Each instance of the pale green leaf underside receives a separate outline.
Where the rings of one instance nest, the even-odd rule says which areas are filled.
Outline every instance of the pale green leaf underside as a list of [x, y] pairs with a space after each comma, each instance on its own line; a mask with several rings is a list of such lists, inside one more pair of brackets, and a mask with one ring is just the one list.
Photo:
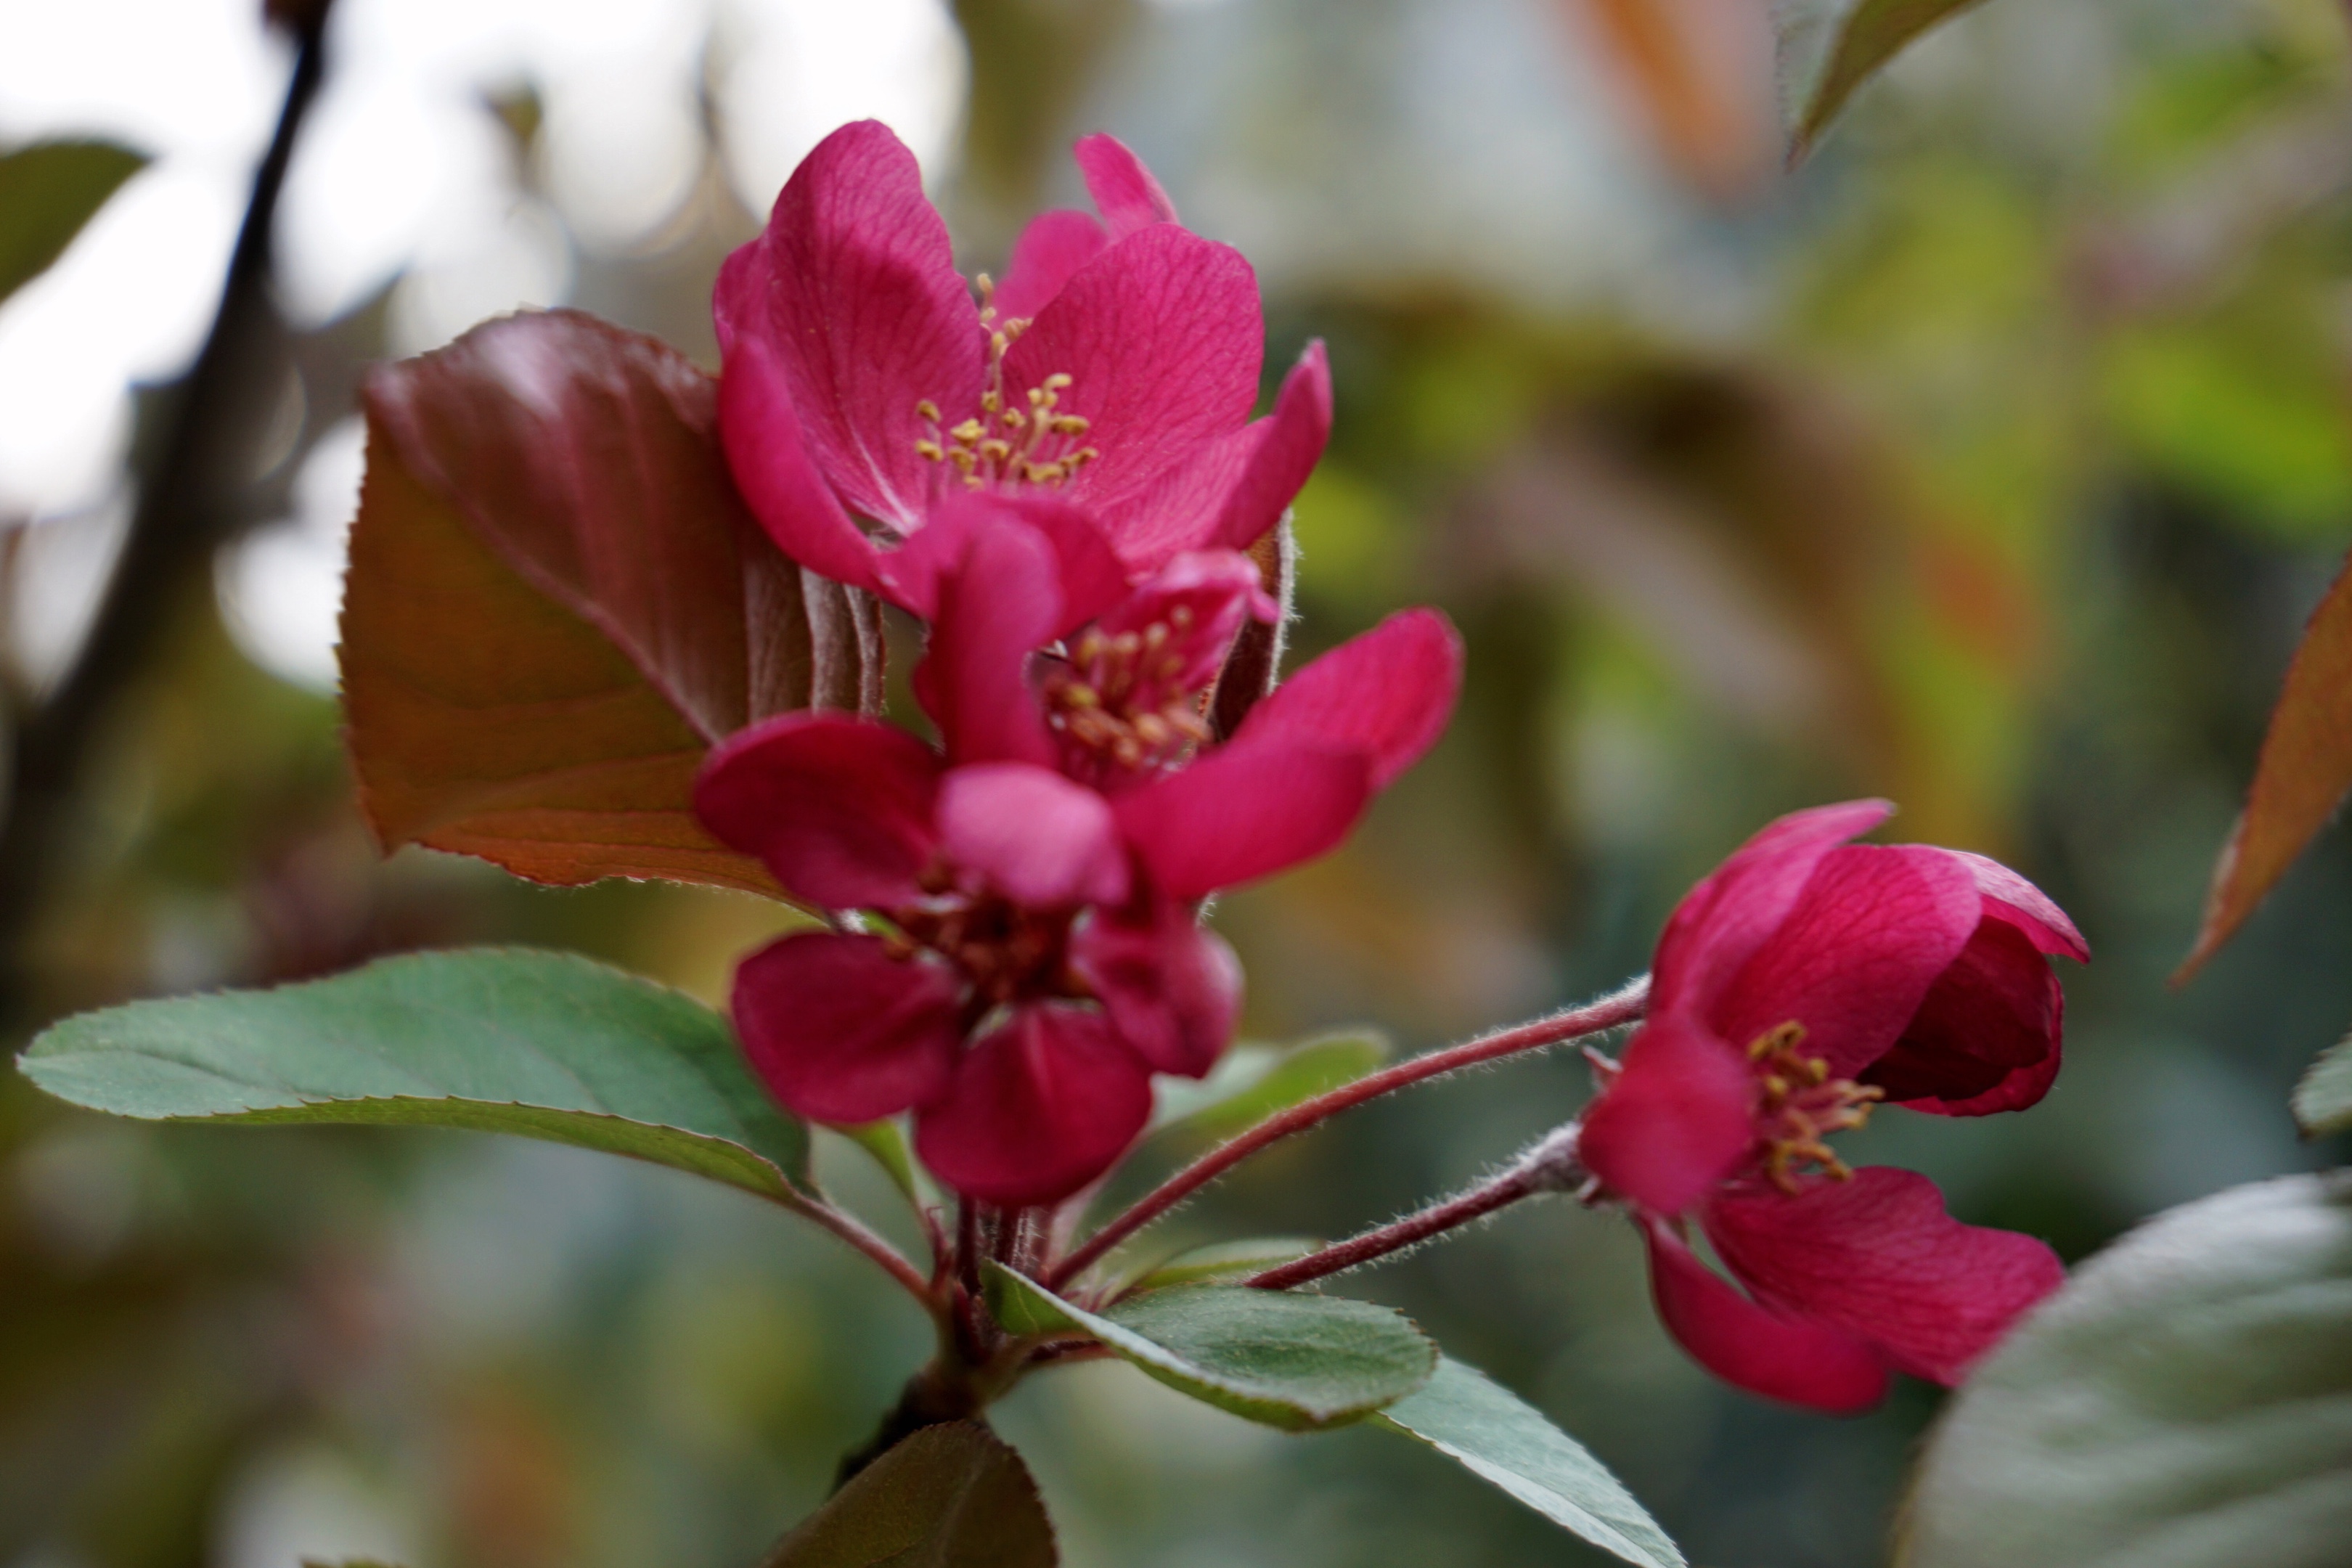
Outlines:
[[141, 1002], [67, 1019], [38, 1037], [19, 1060], [20, 1070], [48, 1093], [80, 1106], [131, 1118], [248, 1124], [330, 1123], [401, 1124], [508, 1132], [614, 1152], [678, 1168], [790, 1204], [806, 1182], [806, 1131], [775, 1107], [744, 1065], [725, 1020], [683, 994], [571, 954], [493, 948], [398, 956], [327, 979], [277, 988]]
[[1210, 1075], [1197, 1083], [1175, 1078], [1163, 1079], [1159, 1086], [1151, 1131], [1181, 1138], [1221, 1139], [1232, 1136], [1307, 1099], [1360, 1078], [1384, 1065], [1393, 1051], [1389, 1038], [1374, 1030], [1351, 1030], [1311, 1038], [1288, 1047], [1241, 1044], [1228, 1050]]
[[1183, 1284], [1238, 1280], [1307, 1255], [1324, 1244], [1313, 1238], [1283, 1237], [1252, 1238], [1212, 1244], [1181, 1252], [1149, 1268], [1124, 1289], [1131, 1295]]
[[2348, 1037], [2323, 1053], [2300, 1079], [2293, 1094], [2293, 1110], [2297, 1122], [2307, 1136], [2321, 1136], [2352, 1128], [2352, 1037]]
[[1001, 1323], [1019, 1333], [1084, 1331], [1160, 1382], [1237, 1415], [1289, 1430], [1318, 1429], [1356, 1420], [1410, 1394], [1430, 1378], [1436, 1350], [1408, 1320], [1390, 1309], [1339, 1298], [1214, 1285], [1182, 1286], [1138, 1297], [1097, 1316], [1054, 1297], [1034, 1282], [992, 1264], [989, 1296]]
[[2352, 1173], [2284, 1178], [2236, 1189], [2163, 1215], [2098, 1256], [2022, 1324], [1956, 1399], [1923, 1460], [1899, 1561], [1906, 1568], [2001, 1568], [2046, 1563], [2075, 1568], [2343, 1568], [2352, 1534]]

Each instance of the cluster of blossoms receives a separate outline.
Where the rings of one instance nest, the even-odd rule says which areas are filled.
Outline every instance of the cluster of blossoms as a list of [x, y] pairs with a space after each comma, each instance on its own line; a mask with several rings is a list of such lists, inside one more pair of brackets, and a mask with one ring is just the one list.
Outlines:
[[[805, 712], [755, 725], [713, 752], [696, 788], [701, 819], [829, 921], [752, 954], [738, 970], [733, 1013], [751, 1060], [788, 1109], [842, 1125], [910, 1113], [921, 1160], [967, 1202], [1012, 1212], [1055, 1206], [1102, 1177], [1146, 1126], [1155, 1074], [1205, 1075], [1233, 1038], [1243, 982], [1236, 957], [1202, 921], [1204, 900], [1327, 851], [1444, 727], [1461, 679], [1459, 641], [1433, 611], [1408, 611], [1261, 691], [1226, 692], [1236, 641], [1282, 615], [1255, 558], [1324, 448], [1332, 399], [1319, 344], [1286, 377], [1270, 416], [1253, 421], [1264, 327], [1253, 274], [1237, 253], [1189, 233], [1143, 165], [1107, 136], [1076, 152], [1098, 214], [1049, 212], [1024, 231], [1004, 279], [967, 287], [907, 150], [870, 122], [828, 137], [785, 186], [766, 232], [727, 261], [717, 289], [722, 441], [743, 494], [782, 550], [811, 569], [897, 604], [928, 628], [913, 686], [937, 740], [871, 718]], [[1771, 826], [1688, 895], [1659, 942], [1643, 1021], [1582, 1121], [1487, 1189], [1253, 1283], [1296, 1284], [1536, 1191], [1570, 1188], [1631, 1214], [1647, 1237], [1660, 1314], [1697, 1360], [1740, 1387], [1827, 1410], [1874, 1403], [1893, 1369], [1951, 1383], [2062, 1276], [2041, 1242], [1950, 1220], [1932, 1184], [1908, 1171], [1848, 1168], [1824, 1140], [1886, 1101], [1948, 1117], [2022, 1109], [2045, 1093], [2059, 1065], [2062, 998], [2047, 955], [2088, 956], [2063, 913], [2015, 874], [1974, 855], [1847, 844], [1888, 811], [1866, 802], [1800, 814]], [[1044, 1274], [1057, 1286], [1247, 1150], [1239, 1146], [1172, 1182]], [[1575, 1037], [1542, 1022], [1503, 1036], [1514, 1050]], [[1257, 1135], [1252, 1148], [1335, 1108], [1335, 1100]], [[1730, 1278], [1692, 1250], [1694, 1227]]]

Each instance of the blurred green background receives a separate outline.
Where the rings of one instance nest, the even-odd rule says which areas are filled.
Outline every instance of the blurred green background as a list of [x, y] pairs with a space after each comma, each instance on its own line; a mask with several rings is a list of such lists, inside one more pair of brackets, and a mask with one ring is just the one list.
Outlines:
[[[914, 143], [976, 269], [1037, 205], [1077, 199], [1067, 142], [1105, 127], [1150, 160], [1192, 226], [1250, 253], [1268, 295], [1271, 382], [1311, 336], [1330, 343], [1339, 430], [1297, 513], [1308, 651], [1416, 600], [1444, 605], [1472, 650], [1454, 731], [1339, 854], [1219, 909], [1249, 968], [1253, 1038], [1371, 1022], [1413, 1050], [1604, 988], [1636, 972], [1680, 890], [1773, 814], [1865, 792], [1898, 799], [1897, 834], [2000, 855], [2074, 912], [2097, 957], [2068, 980], [2070, 1067], [2033, 1113], [1972, 1123], [1886, 1114], [1849, 1152], [1928, 1171], [1962, 1219], [2032, 1230], [2077, 1258], [2160, 1207], [2344, 1154], [2297, 1143], [2284, 1099], [2301, 1066], [2352, 1023], [2352, 841], [2331, 833], [2193, 987], [2168, 991], [2296, 634], [2352, 539], [2352, 48], [2333, 0], [1997, 1], [1912, 50], [1801, 173], [1780, 174], [1758, 0], [1675, 0], [1714, 119], [1676, 118], [1612, 30], [1618, 0], [937, 0], [341, 3], [331, 85], [290, 183], [278, 281], [303, 366], [250, 533], [226, 550], [100, 741], [60, 888], [37, 923], [41, 1017], [131, 995], [310, 975], [401, 947], [508, 941], [577, 947], [719, 997], [733, 959], [780, 922], [754, 900], [638, 884], [555, 893], [415, 850], [380, 863], [350, 803], [328, 661], [340, 537], [355, 482], [352, 375], [519, 303], [577, 303], [710, 357], [709, 281], [802, 151], [836, 121], [878, 111]], [[446, 1135], [150, 1129], [69, 1113], [0, 1084], [0, 1568], [291, 1568], [300, 1558], [377, 1555], [417, 1568], [739, 1568], [805, 1509], [927, 1348], [919, 1314], [846, 1255], [742, 1196], [576, 1151]], [[247, 3], [0, 5], [0, 142], [96, 132], [158, 155], [47, 276], [0, 307], [0, 582], [11, 686], [22, 700], [56, 678], [126, 506], [134, 382], [172, 375], [194, 346], [287, 64]], [[1586, 1440], [1703, 1564], [1836, 1568], [1881, 1562], [1908, 1457], [1938, 1397], [1919, 1384], [1851, 1422], [1783, 1412], [1716, 1386], [1654, 1325], [1631, 1228], [1553, 1204], [1346, 1283], [1397, 1305]], [[1038, 1472], [1073, 1564], [1568, 1564], [1603, 1560], [1429, 1454], [1371, 1432], [1286, 1438], [1099, 1363], [1034, 1379], [996, 1417]], [[1578, 1108], [1583, 1068], [1546, 1059], [1412, 1093], [1262, 1159], [1165, 1228], [1164, 1239], [1352, 1229], [1462, 1180]], [[829, 1144], [827, 1172], [879, 1213], [889, 1199], [854, 1151]]]

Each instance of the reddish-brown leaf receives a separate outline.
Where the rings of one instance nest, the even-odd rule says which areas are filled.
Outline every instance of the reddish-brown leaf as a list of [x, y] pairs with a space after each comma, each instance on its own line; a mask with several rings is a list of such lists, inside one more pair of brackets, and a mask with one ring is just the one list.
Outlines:
[[690, 781], [708, 745], [755, 720], [803, 707], [870, 707], [879, 695], [880, 633], [872, 602], [804, 573], [769, 543], [737, 498], [715, 436], [714, 384], [667, 346], [574, 311], [501, 318], [437, 352], [379, 370], [367, 384], [368, 471], [353, 535], [341, 648], [349, 738], [364, 809], [386, 849], [409, 842], [483, 857], [531, 879], [570, 885], [610, 876], [651, 877], [777, 892], [762, 867], [711, 840], [690, 814]]
[[2229, 939], [2281, 878], [2352, 788], [2352, 563], [2348, 563], [2314, 614], [2290, 667], [2263, 743], [2245, 808], [2217, 863], [2204, 918], [2194, 948], [2174, 977], [2177, 984], [2189, 978]]
[[779, 1544], [764, 1568], [1054, 1568], [1057, 1556], [1054, 1533], [1034, 1484], [1018, 1455], [976, 1420], [923, 1427], [859, 1472]]

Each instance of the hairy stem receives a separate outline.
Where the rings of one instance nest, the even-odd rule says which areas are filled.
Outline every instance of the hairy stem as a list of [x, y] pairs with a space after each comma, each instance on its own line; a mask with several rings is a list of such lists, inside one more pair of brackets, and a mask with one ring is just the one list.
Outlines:
[[930, 1284], [922, 1272], [886, 1240], [857, 1217], [820, 1199], [801, 1195], [794, 1197], [787, 1206], [824, 1228], [878, 1265], [894, 1280], [923, 1305], [926, 1311], [937, 1315], [939, 1302]]
[[1055, 1290], [1080, 1275], [1132, 1234], [1158, 1219], [1243, 1160], [1337, 1113], [1396, 1090], [1494, 1060], [1586, 1037], [1641, 1018], [1647, 1002], [1648, 978], [1643, 976], [1583, 1007], [1566, 1010], [1402, 1062], [1305, 1101], [1255, 1126], [1185, 1167], [1104, 1226], [1056, 1266], [1044, 1282]]

